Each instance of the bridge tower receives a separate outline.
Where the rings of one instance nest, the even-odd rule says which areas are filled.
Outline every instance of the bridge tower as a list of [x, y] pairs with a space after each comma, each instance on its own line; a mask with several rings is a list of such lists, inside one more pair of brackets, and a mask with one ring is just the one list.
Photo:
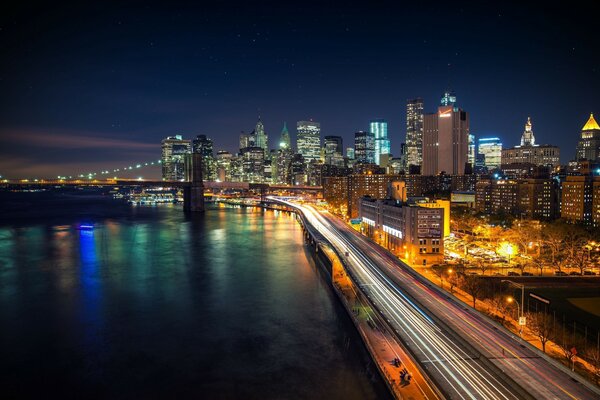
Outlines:
[[195, 212], [205, 212], [204, 195], [204, 189], [202, 171], [202, 153], [192, 153], [187, 155], [185, 161], [186, 179], [189, 183], [189, 186], [184, 186], [184, 211]]

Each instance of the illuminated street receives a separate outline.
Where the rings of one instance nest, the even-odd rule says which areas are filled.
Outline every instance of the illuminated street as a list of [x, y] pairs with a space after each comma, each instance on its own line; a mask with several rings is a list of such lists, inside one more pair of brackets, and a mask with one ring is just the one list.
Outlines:
[[583, 399], [600, 398], [598, 391], [575, 381], [564, 368], [546, 358], [510, 333], [496, 325], [485, 317], [458, 302], [409, 269], [398, 260], [350, 229], [341, 221], [327, 213], [320, 213], [311, 207], [295, 204], [304, 214], [310, 223], [318, 229], [337, 250], [341, 254], [347, 254], [345, 260], [353, 278], [364, 290], [420, 361], [422, 366], [445, 394], [450, 398], [477, 399], [574, 398]]

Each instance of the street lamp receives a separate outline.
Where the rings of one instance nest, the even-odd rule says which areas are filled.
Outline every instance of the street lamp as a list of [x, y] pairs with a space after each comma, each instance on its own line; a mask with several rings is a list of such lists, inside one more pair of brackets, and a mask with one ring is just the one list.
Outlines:
[[505, 282], [510, 284], [516, 287], [521, 289], [521, 297], [520, 308], [519, 306], [519, 302], [514, 299], [510, 297], [506, 300], [510, 303], [513, 301], [516, 301], [519, 312], [519, 337], [522, 333], [522, 327], [526, 325], [526, 320], [524, 314], [524, 293], [525, 285], [509, 280], [503, 280], [500, 282]]

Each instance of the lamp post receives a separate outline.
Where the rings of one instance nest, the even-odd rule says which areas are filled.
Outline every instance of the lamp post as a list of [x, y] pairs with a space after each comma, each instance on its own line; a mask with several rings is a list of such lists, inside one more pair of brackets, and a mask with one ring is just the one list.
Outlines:
[[526, 323], [524, 315], [524, 292], [525, 286], [522, 284], [509, 280], [503, 280], [500, 282], [505, 282], [510, 284], [516, 287], [521, 289], [521, 297], [520, 308], [519, 306], [519, 302], [515, 300], [511, 297], [509, 297], [508, 301], [510, 302], [515, 301], [517, 304], [519, 312], [519, 336], [521, 336], [522, 332], [522, 328]]

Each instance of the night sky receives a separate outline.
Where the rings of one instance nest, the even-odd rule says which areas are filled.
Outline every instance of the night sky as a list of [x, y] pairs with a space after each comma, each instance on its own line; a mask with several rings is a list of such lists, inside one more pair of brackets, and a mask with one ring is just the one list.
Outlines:
[[[11, 177], [49, 177], [107, 169], [160, 158], [160, 139], [178, 133], [189, 139], [203, 133], [214, 139], [216, 150], [237, 151], [239, 132], [252, 130], [260, 114], [273, 147], [277, 141], [284, 120], [295, 138], [295, 121], [311, 118], [321, 123], [322, 135], [341, 135], [349, 147], [355, 131], [367, 129], [369, 118], [387, 118], [393, 153], [397, 154], [405, 136], [405, 100], [423, 96], [427, 113], [434, 111], [445, 88], [455, 90], [459, 106], [470, 113], [472, 133], [478, 136], [499, 136], [506, 147], [518, 144], [527, 116], [531, 116], [537, 142], [560, 145], [563, 163], [573, 158], [578, 136], [591, 111], [600, 114], [599, 17], [588, 8], [569, 2], [560, 7], [548, 4], [543, 9], [519, 5], [470, 5], [464, 2], [413, 2], [413, 6], [365, 1], [356, 6], [281, 1], [261, 4], [214, 2], [209, 6], [199, 4], [148, 6], [138, 3], [61, 5], [53, 2], [43, 7], [23, 6], [0, 9], [0, 175]], [[158, 171], [145, 170], [138, 175], [158, 177]]]

